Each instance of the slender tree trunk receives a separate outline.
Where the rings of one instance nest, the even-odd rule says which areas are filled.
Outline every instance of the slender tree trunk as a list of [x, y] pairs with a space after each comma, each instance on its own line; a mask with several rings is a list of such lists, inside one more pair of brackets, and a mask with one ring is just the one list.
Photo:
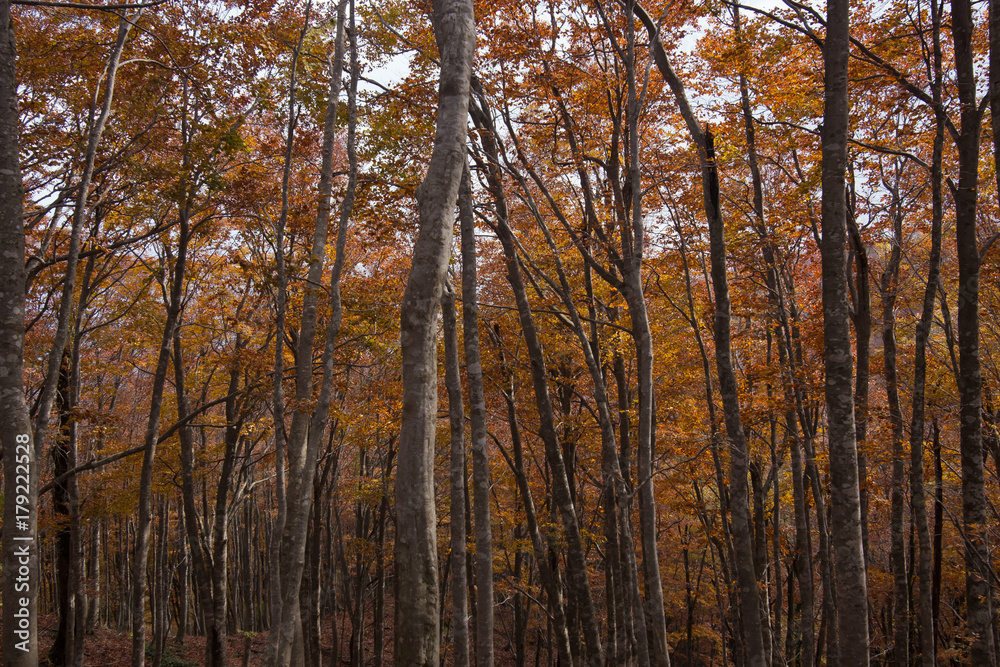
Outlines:
[[[670, 667], [670, 662], [657, 541], [657, 525], [653, 470], [654, 410], [653, 366], [654, 358], [652, 339], [643, 287], [644, 283], [642, 272], [646, 231], [643, 219], [638, 120], [641, 108], [637, 90], [635, 59], [635, 28], [633, 19], [627, 25], [626, 71], [628, 90], [628, 132], [630, 201], [623, 201], [623, 207], [631, 213], [631, 243], [623, 239], [623, 260], [624, 294], [629, 311], [638, 367], [638, 433], [637, 452], [638, 498], [645, 592], [645, 616], [648, 620], [651, 664], [661, 667]], [[630, 19], [633, 11], [627, 10]]]
[[891, 541], [890, 555], [893, 577], [893, 661], [900, 667], [906, 667], [909, 663], [909, 587], [903, 531], [905, 495], [905, 469], [903, 447], [904, 430], [899, 398], [896, 357], [897, 349], [895, 330], [895, 309], [898, 287], [902, 237], [902, 213], [897, 184], [888, 186], [893, 194], [890, 213], [893, 223], [893, 234], [889, 259], [881, 279], [883, 362], [892, 444], [892, 468], [890, 525]]
[[936, 416], [932, 420], [932, 430], [933, 436], [932, 447], [934, 458], [935, 480], [935, 514], [933, 534], [933, 563], [932, 586], [932, 601], [933, 623], [935, 628], [939, 627], [940, 594], [942, 579], [942, 551], [944, 504], [943, 467], [941, 449], [940, 431]]
[[860, 667], [869, 665], [869, 647], [866, 575], [861, 526], [856, 433], [852, 385], [853, 371], [846, 270], [846, 188], [847, 144], [849, 136], [848, 109], [849, 5], [846, 0], [830, 0], [828, 4], [827, 33], [824, 43], [825, 103], [822, 143], [822, 266], [827, 418], [827, 433], [830, 461], [833, 553], [836, 572], [837, 615], [836, 620], [839, 654], [838, 661]]
[[766, 665], [759, 594], [753, 564], [753, 552], [747, 496], [748, 449], [740, 412], [738, 386], [732, 368], [730, 342], [730, 309], [726, 263], [726, 248], [719, 196], [719, 187], [712, 134], [704, 131], [689, 104], [683, 84], [674, 71], [659, 39], [657, 27], [642, 7], [635, 3], [632, 10], [645, 26], [649, 34], [654, 60], [665, 82], [670, 86], [692, 139], [698, 148], [701, 167], [704, 206], [709, 225], [712, 282], [715, 301], [714, 323], [716, 362], [727, 433], [730, 443], [730, 522], [736, 555], [736, 568], [739, 585], [744, 644], [750, 667]]
[[[69, 521], [69, 492], [65, 484], [57, 484], [53, 490], [52, 502], [54, 514], [61, 523], [56, 536], [55, 553], [57, 606], [59, 619], [56, 636], [48, 655], [49, 662], [62, 665], [72, 659], [75, 613], [70, 570], [72, 551]], [[68, 445], [72, 405], [69, 386], [70, 380], [69, 355], [64, 354], [56, 391], [56, 406], [60, 424], [59, 433], [51, 449], [53, 461], [53, 474], [57, 477], [64, 474], [73, 467]]]
[[546, 463], [550, 471], [553, 500], [553, 511], [557, 512], [565, 533], [568, 584], [572, 589], [570, 601], [574, 601], [581, 616], [584, 634], [584, 658], [591, 664], [603, 664], [603, 653], [594, 610], [578, 516], [573, 502], [564, 458], [557, 434], [548, 385], [548, 376], [545, 360], [521, 271], [514, 236], [508, 225], [505, 205], [501, 211], [499, 206], [495, 230], [502, 245], [507, 267], [507, 277], [514, 293], [520, 322], [530, 360], [532, 381], [540, 424], [539, 433], [544, 445]]
[[[66, 662], [67, 667], [82, 667], [84, 656], [84, 639], [89, 630], [87, 620], [89, 602], [85, 587], [86, 577], [86, 564], [84, 538], [84, 522], [81, 518], [78, 479], [73, 473], [65, 482], [68, 495], [69, 538], [71, 555], [68, 574], [75, 598], [72, 646], [67, 645], [67, 651], [70, 657]], [[79, 405], [81, 388], [81, 339], [84, 326], [84, 304], [89, 303], [94, 287], [95, 257], [89, 257], [86, 265], [80, 297], [80, 306], [76, 312], [70, 356], [70, 370], [69, 403], [75, 409]], [[71, 419], [68, 425], [68, 441], [67, 446], [68, 464], [75, 467], [79, 457], [79, 423], [77, 419]], [[100, 212], [95, 211], [94, 237], [98, 234], [102, 216]], [[97, 553], [94, 557], [96, 566]]]
[[123, 15], [120, 20], [117, 35], [105, 70], [106, 84], [101, 108], [97, 109], [97, 90], [90, 111], [88, 141], [72, 221], [66, 268], [54, 339], [49, 353], [46, 376], [35, 416], [35, 445], [39, 452], [44, 445], [61, 363], [68, 339], [70, 322], [72, 315], [82, 228], [89, 208], [88, 202], [98, 146], [109, 115], [114, 94], [116, 74], [127, 35], [141, 11], [130, 19]]
[[[653, 390], [653, 341], [643, 288], [642, 263], [644, 254], [646, 229], [642, 215], [642, 173], [639, 167], [639, 124], [640, 102], [637, 89], [635, 58], [635, 22], [631, 20], [627, 23], [625, 64], [628, 87], [628, 181], [631, 200], [622, 201], [622, 208], [630, 213], [625, 217], [632, 220], [629, 235], [622, 227], [623, 293], [630, 315], [638, 372], [638, 411], [639, 423], [636, 455], [638, 482], [639, 518], [643, 571], [646, 595], [644, 616], [648, 623], [650, 662], [658, 667], [670, 667], [670, 648], [667, 642], [667, 626], [663, 606], [663, 586], [660, 579], [660, 561], [657, 544], [656, 503], [653, 478], [654, 401]], [[627, 16], [632, 17], [632, 11], [626, 8]], [[640, 648], [640, 660], [644, 657]]]
[[[756, 144], [755, 125], [751, 108], [748, 83], [742, 69], [739, 76], [739, 84], [749, 165], [753, 191], [753, 210], [758, 233], [764, 242], [762, 249], [765, 261], [765, 279], [772, 304], [776, 311], [781, 307], [778, 293], [773, 240], [767, 229], [764, 211], [763, 186]], [[762, 605], [761, 610], [765, 617], [761, 627], [769, 662], [778, 662], [780, 654], [778, 647], [781, 631], [781, 593], [779, 556], [780, 552], [780, 538], [779, 521], [780, 499], [775, 441], [776, 419], [771, 417], [771, 438], [772, 466], [774, 470], [773, 525], [775, 586], [776, 598], [775, 629], [771, 634], [767, 605]], [[734, 36], [738, 47], [743, 48], [742, 24], [738, 6], [734, 6]], [[759, 580], [763, 571], [764, 538], [763, 530], [759, 530], [756, 547], [761, 555], [757, 568]], [[763, 517], [762, 503], [757, 503], [761, 510], [761, 520], [757, 523], [762, 529]], [[770, 362], [771, 348], [771, 338], [768, 334], [768, 354]], [[773, 390], [768, 384], [768, 397]]]
[[[291, 659], [293, 642], [302, 637], [299, 598], [303, 568], [305, 564], [305, 546], [313, 497], [313, 485], [320, 446], [327, 424], [332, 397], [333, 353], [342, 320], [340, 285], [345, 259], [348, 222], [352, 211], [357, 181], [357, 158], [355, 153], [357, 62], [356, 34], [353, 27], [354, 9], [352, 3], [348, 35], [351, 41], [351, 85], [349, 96], [347, 151], [349, 164], [349, 175], [346, 192], [341, 205], [330, 284], [330, 314], [325, 333], [318, 395], [313, 399], [313, 344], [316, 338], [319, 285], [322, 277], [333, 181], [333, 147], [341, 76], [343, 46], [338, 46], [331, 69], [331, 81], [324, 129], [318, 203], [298, 343], [296, 377], [296, 400], [302, 405], [315, 399], [312, 410], [295, 410], [288, 438], [289, 478], [287, 493], [287, 512], [281, 546], [282, 569], [281, 576], [282, 603], [280, 629], [270, 636], [266, 662], [275, 667], [287, 665]], [[338, 16], [338, 25], [343, 25], [343, 8]]]
[[441, 59], [441, 68], [434, 147], [426, 176], [416, 192], [420, 213], [420, 227], [401, 309], [400, 335], [402, 355], [403, 397], [396, 488], [397, 535], [396, 539], [397, 609], [406, 611], [397, 615], [394, 656], [398, 664], [438, 667], [439, 651], [436, 529], [434, 497], [434, 439], [437, 405], [436, 319], [451, 246], [455, 206], [465, 161], [468, 104], [475, 32], [471, 0], [434, 0], [432, 20]]
[[[539, 434], [544, 444], [546, 464], [550, 470], [554, 504], [553, 511], [558, 513], [565, 532], [568, 582], [571, 590], [569, 597], [579, 613], [584, 635], [584, 657], [593, 664], [602, 663], [604, 659], [590, 585], [580, 528], [564, 458], [556, 429], [548, 387], [548, 375], [544, 356], [520, 267], [515, 239], [509, 226], [506, 199], [499, 179], [495, 173], [490, 178], [490, 189], [494, 199], [496, 218], [494, 229], [502, 245], [507, 267], [507, 279], [514, 293], [519, 319], [530, 361], [532, 380], [540, 423]], [[484, 128], [483, 139], [490, 164], [500, 164], [495, 141], [496, 134], [491, 114], [484, 97], [479, 95], [479, 106], [472, 109], [477, 124]]]
[[494, 667], [494, 613], [492, 536], [490, 502], [490, 468], [486, 435], [486, 412], [480, 351], [479, 324], [477, 296], [477, 269], [474, 215], [469, 172], [466, 164], [459, 193], [459, 210], [461, 233], [462, 271], [462, 296], [463, 338], [470, 407], [470, 428], [473, 470], [473, 500], [476, 548], [474, 577], [476, 586], [475, 644], [475, 663], [477, 667]]
[[[34, 424], [34, 446], [37, 453], [44, 447], [51, 411], [61, 376], [65, 373], [61, 407], [67, 411], [72, 409], [69, 368], [62, 369], [73, 310], [81, 232], [88, 208], [87, 202], [96, 159], [97, 148], [110, 111], [119, 61], [131, 23], [124, 15], [119, 24], [118, 33], [105, 70], [106, 80], [102, 106], [98, 110], [96, 90], [88, 124], [88, 140], [77, 200], [73, 215], [65, 276], [54, 338], [49, 354], [47, 369]], [[74, 554], [78, 535], [78, 526], [70, 525], [60, 531], [59, 558], [62, 564], [59, 591], [61, 599], [59, 632], [49, 657], [58, 664], [74, 664], [79, 660], [75, 654], [75, 605], [79, 580]], [[53, 450], [58, 475], [74, 467], [75, 425], [70, 424], [72, 418], [64, 416], [62, 438], [69, 438], [71, 442], [56, 443]], [[71, 504], [75, 504], [75, 477], [60, 485], [54, 497], [55, 510], [69, 517]], [[16, 144], [16, 132], [12, 135]]]
[[132, 644], [131, 661], [132, 667], [143, 667], [145, 660], [145, 636], [146, 632], [144, 611], [147, 584], [146, 575], [152, 518], [152, 488], [153, 466], [157, 449], [159, 421], [162, 408], [164, 387], [174, 333], [174, 329], [177, 324], [182, 300], [189, 234], [189, 220], [192, 196], [190, 191], [180, 213], [180, 220], [177, 256], [171, 274], [165, 324], [152, 384], [149, 412], [144, 441], [143, 458], [139, 482], [139, 502], [134, 553], [132, 565], [132, 586], [130, 607], [132, 631]]
[[856, 302], [853, 318], [855, 332], [857, 361], [855, 375], [855, 393], [854, 398], [856, 425], [855, 429], [858, 453], [858, 471], [863, 551], [867, 560], [868, 548], [868, 516], [867, 459], [864, 447], [868, 430], [870, 355], [872, 321], [870, 279], [871, 272], [866, 249], [854, 216], [854, 207], [853, 202], [848, 211], [848, 231], [852, 242], [855, 260], [856, 272], [855, 282]]
[[86, 614], [83, 626], [86, 634], [92, 634], [101, 620], [100, 607], [103, 598], [102, 594], [101, 577], [102, 570], [101, 563], [101, 533], [103, 529], [104, 520], [98, 520], [92, 527], [90, 539], [90, 558], [87, 576], [88, 582], [88, 590]]
[[[935, 626], [932, 599], [932, 551], [926, 504], [924, 464], [926, 381], [926, 350], [934, 314], [935, 298], [940, 278], [943, 212], [942, 169], [944, 126], [941, 117], [937, 114], [931, 173], [932, 209], [931, 247], [921, 316], [916, 328], [910, 439], [910, 475], [911, 509], [918, 537], [918, 614], [920, 629], [921, 662], [924, 667], [932, 667], [936, 662]], [[940, 19], [936, 3], [932, 3], [934, 29], [934, 96], [939, 100], [941, 81]]]
[[542, 584], [548, 598], [550, 616], [550, 630], [554, 629], [556, 635], [555, 652], [559, 659], [572, 667], [571, 649], [558, 576], [550, 566], [538, 524], [535, 506], [527, 479], [523, 458], [523, 449], [515, 407], [513, 374], [507, 363], [498, 336], [496, 341], [505, 385], [503, 392], [510, 431], [513, 454], [512, 458], [506, 456], [508, 465], [513, 472], [524, 507], [525, 520]]
[[[797, 437], [798, 433], [794, 416], [788, 414], [786, 421], [794, 439], [790, 447], [790, 454], [792, 470], [796, 537], [796, 549], [795, 568], [800, 590], [800, 602], [801, 664], [808, 666], [815, 664], [814, 610], [813, 599], [814, 594], [812, 556], [807, 519], [807, 511], [801, 458], [801, 447]], [[793, 598], [790, 591], [789, 596], [790, 610]], [[791, 625], [791, 611], [788, 618]]]
[[738, 385], [732, 363], [730, 336], [730, 307], [726, 261], [726, 252], [718, 189], [718, 177], [715, 166], [714, 140], [710, 131], [704, 137], [705, 157], [703, 181], [705, 185], [705, 207], [708, 214], [711, 249], [711, 270], [715, 305], [714, 324], [716, 363], [727, 433], [730, 443], [730, 519], [736, 553], [737, 578], [740, 589], [741, 612], [748, 662], [752, 667], [768, 663], [764, 650], [763, 628], [754, 562], [748, 499], [748, 447], [740, 413]]
[[[275, 229], [276, 303], [276, 325], [272, 407], [274, 427], [277, 510], [274, 527], [268, 547], [269, 563], [268, 576], [269, 606], [272, 628], [281, 622], [283, 604], [281, 543], [287, 519], [287, 502], [285, 465], [288, 436], [285, 423], [285, 397], [283, 388], [286, 314], [288, 290], [284, 238], [289, 211], [290, 181], [295, 130], [297, 125], [298, 115], [296, 98], [298, 66], [303, 42], [309, 27], [311, 4], [311, 0], [306, 5], [304, 25], [292, 54], [288, 93], [288, 114], [281, 191], [282, 205]], [[339, 11], [338, 17], [334, 60], [331, 64], [331, 88], [339, 92], [343, 55], [343, 12]], [[269, 641], [269, 659], [273, 643]], [[270, 635], [277, 641], [277, 632]]]
[[445, 364], [451, 436], [450, 459], [450, 543], [452, 576], [452, 622], [454, 663], [456, 667], [469, 667], [469, 655], [468, 583], [466, 565], [467, 557], [465, 523], [465, 497], [466, 463], [464, 435], [465, 416], [463, 403], [458, 351], [457, 318], [455, 307], [455, 294], [450, 282], [446, 281], [441, 303], [444, 339]]

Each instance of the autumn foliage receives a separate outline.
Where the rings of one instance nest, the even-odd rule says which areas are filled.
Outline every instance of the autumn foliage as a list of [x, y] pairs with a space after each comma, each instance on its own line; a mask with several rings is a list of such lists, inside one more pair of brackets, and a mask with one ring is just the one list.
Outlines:
[[[996, 664], [1000, 642], [996, 545], [1000, 539], [1000, 171], [1000, 103], [995, 92], [1000, 53], [995, 3], [855, 2], [851, 5], [843, 243], [848, 343], [845, 403], [855, 423], [830, 421], [829, 248], [823, 162], [831, 146], [824, 88], [826, 3], [476, 2], [476, 49], [468, 101], [468, 136], [450, 154], [454, 177], [469, 164], [456, 204], [447, 278], [429, 293], [455, 295], [458, 381], [446, 386], [445, 312], [426, 310], [438, 350], [437, 420], [430, 436], [436, 528], [437, 606], [440, 659], [449, 665], [843, 664], [858, 651], [875, 664]], [[397, 603], [401, 527], [396, 505], [420, 489], [397, 486], [397, 464], [406, 466], [413, 433], [400, 429], [405, 395], [400, 311], [417, 241], [438, 125], [440, 51], [430, 2], [168, 2], [106, 11], [48, 3], [12, 3], [25, 256], [1, 260], [24, 263], [23, 391], [37, 452], [37, 602], [42, 664], [91, 664], [95, 646], [132, 635], [131, 664], [171, 665], [184, 655], [208, 665], [238, 664], [252, 642], [254, 664], [410, 664], [393, 640], [410, 610]], [[837, 433], [853, 432], [868, 647], [844, 638], [846, 567]], [[478, 623], [485, 566], [475, 556], [490, 546], [493, 624]], [[462, 321], [472, 299], [477, 333]], [[305, 546], [291, 550], [300, 523]], [[464, 564], [450, 557], [464, 540]]]

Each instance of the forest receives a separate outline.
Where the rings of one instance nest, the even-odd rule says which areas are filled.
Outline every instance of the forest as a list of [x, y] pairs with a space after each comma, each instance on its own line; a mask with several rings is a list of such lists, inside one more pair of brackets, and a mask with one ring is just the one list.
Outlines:
[[2, 447], [2, 663], [9, 666], [412, 666], [1000, 665], [1000, 246], [1000, 0], [229, 0], [0, 0], [0, 443]]

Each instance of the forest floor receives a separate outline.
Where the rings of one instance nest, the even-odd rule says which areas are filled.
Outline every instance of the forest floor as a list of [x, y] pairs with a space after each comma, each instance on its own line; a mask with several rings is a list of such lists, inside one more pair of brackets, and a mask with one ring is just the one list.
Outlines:
[[[106, 628], [98, 628], [95, 633], [85, 638], [85, 655], [83, 663], [85, 667], [126, 667], [130, 666], [131, 637]], [[205, 637], [188, 636], [182, 645], [172, 639], [168, 639], [160, 667], [197, 667], [204, 663]], [[246, 639], [243, 635], [228, 636], [228, 664], [237, 667], [247, 664], [251, 667], [261, 667], [268, 640], [268, 633], [255, 633], [251, 639], [249, 663], [243, 663]], [[40, 617], [39, 648], [39, 665], [47, 665], [46, 658], [56, 635], [57, 618], [54, 614]], [[147, 666], [152, 664], [151, 654], [147, 652]]]
[[[87, 635], [85, 645], [84, 667], [130, 667], [131, 638], [129, 633], [120, 633], [106, 627], [98, 627], [93, 634]], [[188, 636], [182, 644], [177, 643], [172, 635], [167, 641], [160, 667], [198, 667], [204, 664], [205, 638], [201, 636]], [[228, 636], [228, 655], [227, 664], [231, 667], [262, 667], [269, 636], [268, 631], [251, 634], [249, 661], [245, 663], [246, 635], [235, 634]], [[39, 665], [49, 665], [47, 657], [56, 636], [58, 619], [54, 613], [39, 618]], [[322, 623], [321, 649], [323, 656], [323, 664], [327, 664], [333, 653], [330, 618], [325, 618]], [[342, 664], [349, 664], [349, 647], [350, 637], [349, 626], [340, 625], [338, 641]], [[383, 658], [386, 664], [391, 663], [392, 611], [391, 600], [387, 606], [386, 648]], [[515, 664], [508, 654], [502, 651], [495, 657], [499, 666]], [[365, 653], [370, 656], [374, 647], [372, 632], [367, 632], [365, 636]], [[447, 647], [442, 645], [443, 663], [449, 666], [454, 661]], [[148, 650], [146, 665], [152, 665], [152, 655]], [[534, 652], [534, 642], [529, 641], [529, 646]], [[0, 662], [4, 658], [0, 647]]]

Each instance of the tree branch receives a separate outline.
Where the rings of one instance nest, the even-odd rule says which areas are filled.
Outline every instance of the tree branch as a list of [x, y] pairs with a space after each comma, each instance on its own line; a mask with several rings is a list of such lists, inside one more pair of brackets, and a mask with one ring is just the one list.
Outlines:
[[150, 2], [117, 4], [111, 5], [101, 5], [76, 2], [59, 2], [51, 0], [11, 0], [11, 4], [18, 5], [57, 8], [90, 9], [113, 12], [130, 9], [140, 9], [157, 6], [168, 2], [168, 0], [151, 0]]

